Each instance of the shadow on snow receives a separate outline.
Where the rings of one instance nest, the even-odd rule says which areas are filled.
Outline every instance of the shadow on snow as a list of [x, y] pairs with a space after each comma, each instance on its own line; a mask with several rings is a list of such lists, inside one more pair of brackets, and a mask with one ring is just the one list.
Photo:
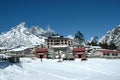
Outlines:
[[15, 65], [21, 68], [23, 68], [21, 64], [21, 62], [16, 63], [12, 63], [8, 61], [1, 61], [0, 64], [0, 69], [4, 69], [8, 67], [8, 66], [12, 66]]

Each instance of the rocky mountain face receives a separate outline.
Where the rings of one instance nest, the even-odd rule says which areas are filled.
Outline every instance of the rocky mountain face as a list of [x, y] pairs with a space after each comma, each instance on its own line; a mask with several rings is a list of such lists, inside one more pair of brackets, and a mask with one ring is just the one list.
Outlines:
[[119, 50], [120, 48], [120, 25], [118, 25], [118, 26], [110, 31], [109, 31], [98, 41], [101, 43], [107, 43], [109, 45], [113, 43], [118, 47]]
[[46, 28], [48, 29], [46, 30], [44, 30], [38, 26], [34, 26], [30, 28], [30, 32], [40, 38], [42, 37], [46, 37], [50, 36], [55, 32], [49, 28], [51, 27]]
[[47, 30], [43, 30], [43, 29], [37, 26], [36, 26], [29, 28], [26, 26], [25, 22], [23, 22], [21, 23], [15, 27], [13, 28], [9, 31], [5, 33], [2, 33], [0, 36], [0, 48], [14, 48], [18, 46], [28, 46], [28, 47], [37, 45], [44, 44], [45, 41], [44, 40], [45, 37], [50, 36], [53, 32], [54, 31], [49, 28]]

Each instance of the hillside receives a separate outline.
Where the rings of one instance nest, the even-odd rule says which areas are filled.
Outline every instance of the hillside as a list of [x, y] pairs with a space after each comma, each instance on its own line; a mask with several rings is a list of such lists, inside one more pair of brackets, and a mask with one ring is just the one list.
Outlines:
[[[1, 34], [0, 37], [0, 48], [14, 48], [18, 46], [28, 46], [28, 47], [37, 45], [44, 44], [44, 38], [50, 35], [53, 33], [53, 29], [52, 31], [50, 28], [47, 30], [46, 31], [41, 28], [37, 26], [36, 26], [29, 28], [26, 26], [25, 22], [23, 22], [18, 25], [14, 27], [9, 31]], [[49, 35], [47, 35], [48, 33]]]
[[118, 47], [119, 50], [120, 48], [120, 25], [119, 25], [113, 29], [109, 31], [101, 38], [100, 38], [99, 42], [102, 43], [107, 43], [109, 45], [113, 43]]

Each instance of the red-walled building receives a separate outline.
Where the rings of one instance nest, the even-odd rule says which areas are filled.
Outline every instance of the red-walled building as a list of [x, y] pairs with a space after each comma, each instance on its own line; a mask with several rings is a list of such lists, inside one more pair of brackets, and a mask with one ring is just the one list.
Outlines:
[[35, 51], [36, 56], [37, 58], [41, 58], [42, 55], [42, 58], [47, 58], [48, 56], [48, 49], [46, 48], [37, 48]]
[[101, 57], [108, 58], [120, 58], [120, 51], [118, 50], [110, 50], [106, 49], [103, 49], [99, 50], [95, 50], [97, 51], [93, 52], [93, 56]]
[[73, 48], [73, 54], [75, 58], [79, 58], [86, 57], [86, 55], [85, 48], [81, 47], [76, 47], [78, 48]]

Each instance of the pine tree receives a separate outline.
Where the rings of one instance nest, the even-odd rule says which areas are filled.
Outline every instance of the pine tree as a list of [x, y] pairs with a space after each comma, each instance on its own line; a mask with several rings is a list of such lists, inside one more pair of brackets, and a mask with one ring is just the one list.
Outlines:
[[113, 43], [112, 42], [109, 46], [107, 43], [99, 43], [99, 47], [100, 46], [104, 49], [113, 49], [111, 50], [116, 49], [117, 49], [117, 46]]
[[117, 49], [117, 46], [113, 43], [112, 42], [109, 46], [109, 49], [113, 49], [111, 50], [116, 49]]
[[95, 42], [93, 40], [90, 44], [93, 46], [97, 46], [99, 45]]
[[85, 41], [84, 36], [79, 30], [75, 35], [74, 39], [76, 43], [77, 42], [80, 46], [82, 42]]
[[98, 46], [97, 42], [98, 44], [98, 37], [95, 36], [95, 38], [94, 36], [90, 44], [93, 46]]
[[106, 43], [99, 43], [99, 46], [104, 49], [109, 49], [109, 45]]

